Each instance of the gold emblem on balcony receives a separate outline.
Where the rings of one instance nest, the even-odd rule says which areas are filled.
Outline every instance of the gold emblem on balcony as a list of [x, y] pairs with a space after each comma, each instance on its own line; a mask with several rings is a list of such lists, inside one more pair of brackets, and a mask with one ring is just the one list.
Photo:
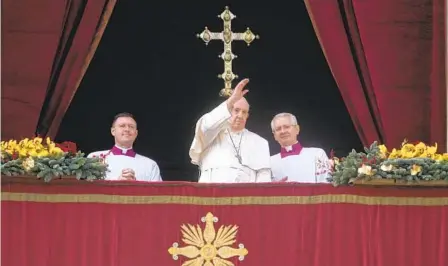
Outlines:
[[175, 242], [168, 250], [169, 254], [171, 254], [174, 260], [178, 260], [179, 256], [183, 256], [190, 259], [186, 261], [181, 266], [233, 266], [234, 264], [227, 259], [238, 256], [238, 257], [241, 262], [248, 253], [248, 251], [243, 244], [239, 244], [238, 248], [231, 247], [236, 241], [236, 237], [238, 226], [234, 225], [221, 225], [217, 232], [215, 230], [214, 223], [218, 222], [218, 218], [209, 212], [206, 216], [201, 218], [201, 222], [205, 223], [205, 227], [203, 231], [200, 225], [196, 224], [196, 226], [188, 224], [181, 226], [182, 240], [186, 246], [179, 248], [179, 244]]

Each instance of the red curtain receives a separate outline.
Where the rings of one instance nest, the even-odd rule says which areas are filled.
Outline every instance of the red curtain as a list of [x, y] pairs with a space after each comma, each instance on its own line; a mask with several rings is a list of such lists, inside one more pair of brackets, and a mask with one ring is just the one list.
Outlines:
[[64, 114], [86, 70], [95, 51], [115, 4], [116, 0], [68, 0], [64, 1], [44, 0], [3, 0], [2, 5], [2, 131], [2, 139], [20, 138], [32, 136], [36, 133], [36, 127], [39, 134], [54, 137]]
[[[191, 245], [182, 240], [181, 225], [198, 225], [205, 236], [206, 226], [201, 220], [209, 211], [218, 218], [212, 225], [216, 233], [220, 226], [237, 225], [236, 242], [228, 242], [228, 246], [238, 249], [240, 243], [248, 250], [243, 261], [238, 261], [238, 256], [227, 259], [236, 265], [247, 266], [271, 265], [342, 266], [446, 266], [448, 256], [448, 189], [418, 189], [335, 187], [328, 185], [263, 184], [259, 185], [208, 185], [189, 183], [160, 183], [148, 184], [117, 182], [100, 182], [96, 183], [53, 181], [49, 183], [38, 182], [26, 184], [2, 180], [2, 265], [15, 266], [72, 266], [105, 265], [117, 266], [180, 265], [191, 258], [179, 254], [176, 262], [168, 251], [175, 241], [181, 247]], [[187, 255], [200, 256], [191, 248], [183, 252]], [[203, 256], [214, 255], [203, 248]], [[214, 263], [215, 266], [234, 265]], [[199, 263], [190, 265], [208, 265]]]
[[329, 65], [363, 144], [368, 145], [377, 140], [389, 146], [398, 147], [405, 138], [412, 141], [437, 142], [441, 151], [446, 150], [446, 125], [447, 121], [446, 110], [445, 29], [445, 2], [441, 0], [394, 1], [384, 0], [369, 1], [353, 0], [305, 0], [310, 17]]

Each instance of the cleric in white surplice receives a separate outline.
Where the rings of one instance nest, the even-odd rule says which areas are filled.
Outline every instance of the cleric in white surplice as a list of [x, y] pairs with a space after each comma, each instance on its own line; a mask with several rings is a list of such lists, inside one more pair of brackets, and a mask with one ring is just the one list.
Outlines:
[[102, 157], [108, 165], [108, 171], [106, 175], [106, 180], [125, 180], [148, 181], [162, 181], [160, 174], [160, 169], [155, 161], [142, 155], [136, 153], [133, 149], [133, 144], [138, 134], [137, 123], [131, 114], [127, 113], [120, 113], [114, 117], [111, 129], [111, 133], [114, 137], [115, 141], [115, 145], [111, 149], [107, 150], [94, 152], [88, 155], [88, 157]]
[[323, 149], [303, 147], [297, 139], [300, 129], [295, 116], [289, 113], [280, 113], [275, 116], [271, 123], [271, 127], [275, 140], [280, 144], [281, 148], [280, 153], [276, 154], [271, 157], [271, 168], [274, 181], [301, 182], [304, 183], [327, 183], [331, 168], [328, 157]]
[[263, 182], [271, 182], [270, 157], [269, 146], [267, 140], [244, 128], [249, 114], [249, 104], [243, 96], [247, 93], [247, 89], [243, 91], [244, 87], [248, 82], [247, 78], [237, 85], [232, 95], [224, 102], [210, 112], [202, 116], [198, 121], [196, 125], [195, 135], [189, 153], [192, 163], [198, 165], [201, 173], [199, 178], [199, 182], [204, 183], [240, 183]]

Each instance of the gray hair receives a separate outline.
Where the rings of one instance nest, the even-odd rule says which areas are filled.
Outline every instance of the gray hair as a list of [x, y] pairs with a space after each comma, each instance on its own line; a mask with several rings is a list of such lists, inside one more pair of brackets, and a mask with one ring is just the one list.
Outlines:
[[274, 121], [279, 118], [284, 117], [289, 117], [290, 121], [291, 121], [291, 125], [298, 125], [297, 118], [293, 114], [289, 113], [280, 113], [276, 115], [275, 115], [271, 122], [271, 128], [273, 132], [274, 130]]

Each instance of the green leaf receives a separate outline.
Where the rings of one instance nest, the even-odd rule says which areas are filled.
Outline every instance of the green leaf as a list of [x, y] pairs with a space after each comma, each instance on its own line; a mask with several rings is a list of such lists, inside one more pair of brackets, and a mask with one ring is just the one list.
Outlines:
[[53, 176], [56, 177], [62, 176], [61, 175], [61, 173], [60, 172], [56, 170], [53, 170], [51, 171]]
[[70, 169], [75, 170], [79, 169], [81, 165], [75, 164], [70, 164], [69, 167]]
[[2, 168], [2, 173], [3, 175], [12, 176], [11, 172], [7, 170], [3, 170]]
[[42, 178], [49, 172], [45, 170], [40, 172], [37, 174], [38, 179], [39, 178]]
[[64, 169], [62, 170], [64, 175], [68, 176], [72, 174], [71, 173], [70, 169]]
[[52, 180], [53, 176], [50, 171], [49, 173], [44, 176], [44, 181], [46, 182], [50, 182]]
[[79, 170], [77, 171], [76, 172], [76, 177], [79, 181], [82, 177], [83, 172]]
[[53, 168], [55, 164], [58, 164], [58, 160], [53, 160], [55, 159], [51, 160], [48, 162], [49, 166], [53, 166]]

